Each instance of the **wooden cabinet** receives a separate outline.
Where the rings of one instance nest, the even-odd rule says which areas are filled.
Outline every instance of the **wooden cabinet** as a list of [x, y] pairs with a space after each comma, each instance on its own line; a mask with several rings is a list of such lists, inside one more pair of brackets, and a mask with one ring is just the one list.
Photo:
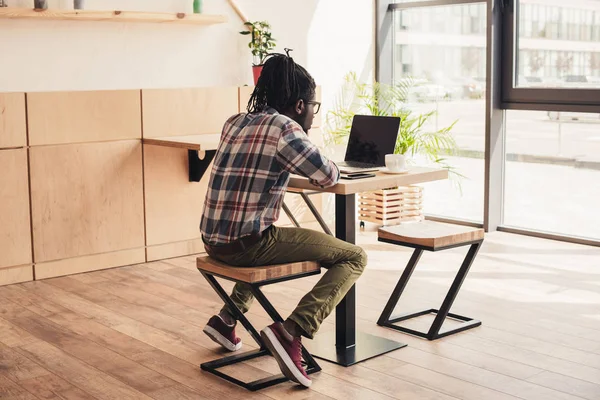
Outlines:
[[43, 145], [94, 142], [104, 142], [127, 139], [141, 139], [141, 117], [140, 90], [119, 90], [117, 91], [48, 92], [42, 93], [31, 93], [27, 94], [29, 134], [29, 146]]
[[211, 133], [221, 133], [224, 122], [231, 116], [237, 113], [238, 105], [238, 89], [234, 87], [212, 87], [207, 88], [159, 89], [142, 90], [142, 98], [144, 137], [149, 138], [170, 136], [193, 135]]
[[13, 148], [26, 146], [27, 142], [26, 131], [26, 118], [25, 93], [0, 93], [0, 149], [5, 148]]
[[144, 145], [144, 166], [146, 217], [146, 240], [148, 261], [196, 253], [204, 251], [199, 228], [201, 216], [203, 209], [210, 172], [211, 165], [200, 182], [188, 182], [188, 150], [151, 145]]
[[[144, 262], [144, 216], [142, 166], [142, 145], [138, 139], [104, 143], [92, 143], [34, 147], [30, 149], [32, 217], [34, 257], [36, 264], [36, 275], [46, 277], [116, 266], [134, 262]], [[74, 267], [69, 260], [62, 264], [43, 265], [47, 262], [96, 255], [102, 258], [104, 254], [126, 250], [134, 252], [136, 256], [128, 255], [116, 264], [106, 265], [105, 259], [97, 265], [90, 259], [82, 266]]]
[[30, 226], [30, 208], [28, 186], [27, 159], [26, 149], [11, 149], [7, 150], [0, 150], [0, 199], [0, 285], [33, 280], [32, 269], [31, 233]]

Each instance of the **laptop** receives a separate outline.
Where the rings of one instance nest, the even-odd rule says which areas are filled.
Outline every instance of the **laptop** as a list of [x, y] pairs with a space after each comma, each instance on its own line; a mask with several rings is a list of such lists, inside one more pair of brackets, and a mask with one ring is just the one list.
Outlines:
[[341, 173], [349, 174], [376, 171], [385, 166], [385, 154], [392, 154], [394, 151], [401, 120], [399, 117], [371, 116], [367, 115], [354, 115], [347, 148], [344, 161], [336, 163]]

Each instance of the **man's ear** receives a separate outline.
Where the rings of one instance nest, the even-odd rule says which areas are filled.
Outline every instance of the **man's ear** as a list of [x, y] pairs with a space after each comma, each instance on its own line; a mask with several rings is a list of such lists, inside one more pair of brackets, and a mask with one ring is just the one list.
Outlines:
[[298, 115], [302, 115], [304, 112], [306, 106], [304, 101], [303, 99], [299, 99], [296, 103], [295, 107], [295, 111]]

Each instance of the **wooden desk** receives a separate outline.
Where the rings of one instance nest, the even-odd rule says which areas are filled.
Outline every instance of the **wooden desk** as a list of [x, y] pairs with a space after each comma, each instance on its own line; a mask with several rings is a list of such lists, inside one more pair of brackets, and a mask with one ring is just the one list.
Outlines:
[[340, 179], [339, 183], [334, 186], [325, 189], [319, 188], [313, 185], [305, 178], [299, 176], [293, 175], [290, 179], [289, 185], [290, 191], [301, 189], [343, 195], [347, 195], [399, 186], [405, 186], [413, 184], [439, 180], [443, 180], [448, 178], [448, 171], [444, 169], [436, 169], [419, 167], [415, 167], [405, 174], [385, 174], [381, 172], [377, 172], [375, 177], [362, 179], [350, 180]]
[[[355, 286], [353, 286], [336, 308], [336, 328], [335, 333], [318, 333], [314, 340], [305, 342], [312, 356], [330, 361], [343, 366], [349, 366], [405, 346], [405, 344], [368, 334], [356, 331], [355, 313], [356, 309], [356, 297]], [[378, 172], [376, 177], [356, 180], [342, 180], [334, 186], [324, 189], [313, 186], [306, 178], [295, 176], [291, 178], [289, 184], [290, 190], [299, 189], [305, 189], [335, 194], [335, 232], [337, 238], [355, 244], [356, 240], [356, 193], [445, 179], [448, 179], [448, 171], [444, 169], [419, 168], [413, 168], [407, 174], [393, 175]]]

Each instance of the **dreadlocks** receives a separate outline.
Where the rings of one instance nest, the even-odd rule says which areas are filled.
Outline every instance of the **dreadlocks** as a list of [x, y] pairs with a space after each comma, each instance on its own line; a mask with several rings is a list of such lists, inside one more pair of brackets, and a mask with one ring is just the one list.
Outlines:
[[257, 113], [265, 111], [267, 107], [271, 107], [281, 113], [287, 108], [295, 104], [298, 100], [302, 99], [308, 101], [314, 97], [316, 85], [314, 80], [306, 70], [305, 68], [295, 63], [293, 59], [289, 55], [277, 54], [272, 54], [265, 63], [262, 71], [248, 104], [247, 109], [249, 113]]

